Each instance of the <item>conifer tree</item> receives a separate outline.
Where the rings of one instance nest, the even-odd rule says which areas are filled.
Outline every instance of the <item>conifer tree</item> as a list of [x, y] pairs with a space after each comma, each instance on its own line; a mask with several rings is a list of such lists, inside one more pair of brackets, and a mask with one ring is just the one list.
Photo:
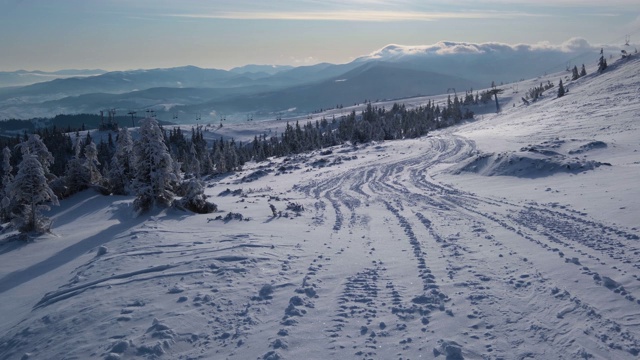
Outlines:
[[598, 70], [601, 74], [607, 67], [607, 63], [604, 55], [602, 47], [600, 52], [601, 56], [599, 59], [598, 66]]
[[45, 176], [50, 177], [55, 177], [50, 172], [50, 167], [54, 160], [53, 156], [38, 134], [32, 134], [28, 136], [27, 140], [19, 144], [18, 145], [23, 155], [28, 154], [34, 155], [41, 165], [44, 172]]
[[39, 160], [37, 155], [31, 154], [27, 151], [18, 167], [18, 172], [14, 180], [8, 188], [8, 195], [16, 204], [16, 211], [13, 215], [13, 221], [15, 226], [22, 232], [46, 232], [50, 227], [50, 220], [42, 215], [41, 211], [49, 208], [45, 205], [49, 203], [54, 205], [58, 205], [58, 200], [52, 189], [48, 185], [43, 167]]
[[100, 164], [98, 160], [98, 151], [96, 146], [94, 142], [92, 142], [86, 146], [84, 152], [85, 157], [84, 166], [86, 168], [88, 175], [90, 184], [98, 184], [102, 177], [98, 167]]
[[66, 192], [62, 195], [65, 197], [79, 192], [88, 188], [88, 187], [91, 182], [91, 177], [84, 164], [84, 160], [78, 154], [67, 162], [67, 165], [64, 178], [65, 178]]
[[559, 83], [557, 95], [558, 98], [563, 96], [565, 95], [565, 91], [562, 80], [561, 78]]
[[120, 195], [125, 195], [129, 193], [129, 187], [133, 176], [133, 172], [131, 166], [133, 161], [132, 156], [133, 142], [129, 131], [126, 127], [119, 130], [116, 142], [116, 150], [111, 160], [111, 166], [108, 177], [109, 186], [113, 194]]
[[139, 211], [143, 212], [148, 210], [154, 205], [160, 205], [165, 206], [171, 203], [174, 195], [172, 191], [173, 185], [177, 180], [174, 167], [173, 161], [166, 145], [163, 132], [154, 118], [146, 118], [140, 121], [140, 138], [135, 142], [133, 147], [134, 153], [134, 170], [135, 174], [133, 182], [133, 187], [137, 197], [134, 203], [135, 208]]
[[573, 81], [577, 80], [580, 76], [578, 71], [577, 66], [574, 66], [572, 70], [572, 79]]
[[13, 182], [12, 167], [10, 161], [12, 155], [11, 150], [7, 147], [3, 148], [2, 169], [2, 188], [0, 192], [0, 218], [3, 222], [10, 220], [11, 199], [9, 198], [8, 193], [9, 185]]
[[582, 64], [582, 67], [580, 72], [580, 76], [582, 77], [587, 75], [586, 69], [584, 64]]

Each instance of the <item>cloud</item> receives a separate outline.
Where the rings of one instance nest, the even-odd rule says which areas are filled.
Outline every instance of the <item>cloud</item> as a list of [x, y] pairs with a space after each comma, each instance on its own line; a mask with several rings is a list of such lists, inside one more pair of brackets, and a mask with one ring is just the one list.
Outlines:
[[307, 65], [319, 63], [317, 59], [311, 56], [303, 58], [289, 57], [290, 63], [297, 65], [295, 66], [303, 65]]
[[573, 38], [561, 44], [556, 45], [545, 42], [533, 44], [519, 44], [513, 45], [495, 42], [476, 43], [441, 41], [431, 45], [410, 46], [391, 44], [368, 55], [357, 59], [363, 61], [372, 59], [389, 60], [396, 60], [408, 56], [438, 56], [468, 54], [496, 54], [534, 52], [582, 53], [595, 51], [600, 49], [600, 46], [593, 45], [583, 38]]

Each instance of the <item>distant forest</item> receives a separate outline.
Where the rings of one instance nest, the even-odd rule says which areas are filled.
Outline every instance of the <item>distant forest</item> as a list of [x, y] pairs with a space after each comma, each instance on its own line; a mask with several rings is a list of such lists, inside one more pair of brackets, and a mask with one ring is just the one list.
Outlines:
[[[107, 116], [103, 116], [96, 114], [75, 114], [69, 115], [61, 114], [51, 118], [34, 118], [25, 120], [19, 119], [9, 119], [0, 121], [0, 134], [6, 135], [7, 133], [24, 132], [31, 133], [40, 128], [59, 129], [68, 133], [77, 131], [99, 129], [103, 123], [107, 121]], [[128, 116], [115, 116], [112, 120], [120, 126], [132, 127], [132, 119]], [[163, 125], [169, 125], [173, 123], [160, 121], [158, 122]], [[136, 121], [141, 119], [139, 117]]]

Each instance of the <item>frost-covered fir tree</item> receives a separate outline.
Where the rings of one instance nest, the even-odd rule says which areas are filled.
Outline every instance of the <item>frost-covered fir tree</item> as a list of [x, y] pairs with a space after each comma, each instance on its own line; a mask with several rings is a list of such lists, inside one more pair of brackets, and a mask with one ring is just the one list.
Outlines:
[[174, 171], [173, 161], [164, 140], [164, 135], [156, 120], [152, 118], [146, 118], [141, 120], [139, 129], [140, 137], [134, 144], [133, 148], [134, 152], [134, 164], [133, 168], [135, 172], [133, 183], [133, 188], [137, 197], [134, 203], [136, 209], [141, 212], [149, 210], [154, 205], [161, 205], [166, 206], [171, 204], [174, 195], [172, 191], [173, 185], [178, 180]]
[[587, 74], [586, 69], [584, 64], [582, 64], [582, 67], [580, 73], [581, 78], [582, 76], [586, 76]]
[[39, 135], [35, 134], [30, 134], [27, 140], [17, 145], [21, 150], [22, 154], [24, 155], [28, 153], [35, 156], [42, 166], [45, 176], [50, 177], [55, 177], [50, 172], [50, 166], [54, 161], [54, 157], [43, 142]]
[[193, 174], [194, 177], [199, 178], [201, 174], [201, 166], [198, 153], [196, 149], [195, 144], [191, 142], [189, 155], [190, 155], [188, 163], [188, 167], [187, 171], [192, 174]]
[[119, 130], [116, 142], [116, 151], [112, 158], [108, 179], [110, 188], [113, 194], [124, 195], [128, 194], [130, 190], [130, 185], [133, 175], [131, 165], [133, 161], [132, 157], [133, 143], [129, 130], [126, 127]]
[[44, 232], [49, 230], [51, 224], [50, 220], [42, 215], [40, 211], [48, 209], [47, 204], [58, 205], [58, 199], [48, 184], [43, 167], [39, 160], [37, 155], [31, 154], [27, 151], [18, 167], [18, 172], [14, 180], [8, 188], [8, 196], [15, 202], [16, 206], [12, 221], [17, 228], [22, 232]]
[[92, 142], [86, 146], [84, 150], [84, 165], [89, 175], [89, 181], [91, 185], [99, 184], [102, 178], [101, 174], [98, 168], [99, 163], [98, 158], [98, 152], [97, 147], [94, 142]]
[[91, 175], [86, 165], [86, 159], [82, 157], [83, 146], [83, 142], [77, 134], [74, 149], [75, 155], [67, 163], [64, 177], [66, 189], [64, 196], [69, 196], [84, 190], [88, 188], [92, 181]]
[[557, 95], [557, 97], [563, 97], [565, 94], [565, 89], [563, 85], [562, 78], [559, 83]]
[[202, 182], [196, 178], [192, 178], [183, 183], [182, 185], [185, 189], [185, 195], [177, 203], [178, 206], [194, 212], [203, 214], [217, 211], [217, 206], [214, 204], [206, 200], [207, 197], [204, 193], [204, 187]]
[[4, 147], [2, 154], [2, 176], [1, 174], [2, 187], [0, 193], [0, 218], [3, 222], [10, 220], [11, 206], [12, 201], [8, 196], [8, 189], [9, 185], [13, 182], [13, 177], [12, 172], [13, 168], [10, 161], [12, 155], [11, 151], [8, 147]]

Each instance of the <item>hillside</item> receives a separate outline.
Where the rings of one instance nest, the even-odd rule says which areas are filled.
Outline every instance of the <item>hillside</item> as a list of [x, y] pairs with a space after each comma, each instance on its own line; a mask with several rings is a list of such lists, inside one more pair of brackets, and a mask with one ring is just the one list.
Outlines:
[[[131, 197], [102, 196], [88, 190], [64, 201], [49, 213], [54, 220], [52, 232], [26, 244], [13, 240], [11, 230], [0, 234], [0, 359], [303, 359], [637, 359], [640, 353], [640, 197], [637, 181], [640, 171], [640, 59], [613, 62], [603, 75], [589, 67], [587, 76], [566, 83], [570, 93], [558, 99], [553, 88], [527, 107], [520, 99], [525, 90], [542, 82], [566, 80], [564, 72], [517, 83], [501, 96], [502, 113], [493, 114], [488, 106], [475, 120], [416, 139], [341, 147], [260, 163], [249, 163], [242, 172], [208, 181], [207, 193], [221, 212], [199, 216], [173, 209], [162, 209], [134, 218]], [[224, 130], [236, 134], [260, 131], [258, 123], [225, 125]], [[420, 106], [431, 98], [410, 99], [406, 106]]]

